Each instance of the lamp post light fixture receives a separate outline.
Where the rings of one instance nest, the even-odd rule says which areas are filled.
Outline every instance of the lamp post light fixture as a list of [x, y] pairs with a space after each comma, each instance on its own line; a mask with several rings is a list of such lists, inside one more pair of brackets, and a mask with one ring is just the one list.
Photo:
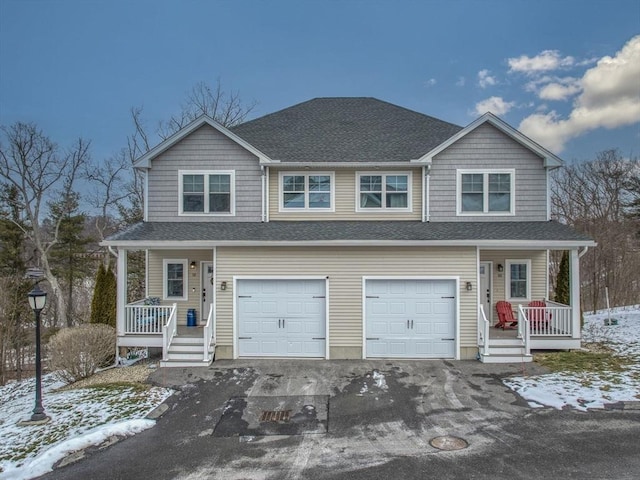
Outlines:
[[35, 287], [29, 292], [28, 297], [29, 304], [35, 315], [36, 323], [36, 382], [35, 407], [28, 423], [46, 423], [50, 418], [45, 414], [42, 404], [41, 381], [42, 372], [41, 369], [41, 326], [40, 315], [46, 303], [46, 292], [40, 289], [39, 285], [36, 283]]

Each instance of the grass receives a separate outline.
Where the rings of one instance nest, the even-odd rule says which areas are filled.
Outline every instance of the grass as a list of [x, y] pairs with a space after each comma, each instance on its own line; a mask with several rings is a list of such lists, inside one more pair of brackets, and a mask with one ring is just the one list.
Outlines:
[[631, 357], [618, 355], [611, 349], [603, 344], [587, 344], [588, 350], [563, 351], [535, 354], [535, 362], [547, 368], [553, 372], [565, 372], [576, 373], [589, 372], [593, 373], [616, 372], [623, 372], [637, 360]]

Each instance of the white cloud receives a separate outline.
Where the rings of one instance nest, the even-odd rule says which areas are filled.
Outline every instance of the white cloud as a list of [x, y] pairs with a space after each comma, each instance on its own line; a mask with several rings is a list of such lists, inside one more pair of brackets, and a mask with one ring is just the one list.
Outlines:
[[546, 50], [533, 57], [528, 57], [526, 54], [519, 57], [508, 59], [509, 71], [524, 73], [528, 75], [539, 74], [545, 72], [573, 66], [576, 63], [574, 57], [568, 56], [562, 57], [558, 50]]
[[436, 85], [437, 81], [435, 78], [431, 78], [425, 82], [424, 85], [427, 87], [431, 87]]
[[572, 77], [564, 77], [566, 78], [557, 79], [548, 83], [541, 88], [538, 93], [539, 97], [544, 100], [550, 100], [561, 101], [565, 100], [581, 91], [581, 84], [580, 80]]
[[464, 76], [460, 76], [456, 82], [455, 85], [459, 87], [461, 87], [465, 86], [466, 82], [466, 80]]
[[[589, 131], [599, 128], [611, 129], [633, 124], [640, 121], [640, 50], [640, 36], [636, 36], [627, 42], [619, 52], [613, 57], [606, 56], [600, 59], [594, 67], [586, 71], [582, 78], [578, 81], [583, 92], [573, 102], [573, 109], [567, 118], [563, 119], [556, 111], [532, 114], [520, 123], [519, 130], [553, 151], [561, 152], [568, 141]], [[552, 87], [546, 94], [552, 96], [554, 93]], [[554, 92], [559, 95], [564, 91], [560, 88]], [[565, 84], [565, 88], [576, 88]]]
[[490, 86], [496, 85], [497, 81], [496, 78], [490, 75], [490, 70], [484, 69], [478, 72], [478, 83], [481, 88], [486, 88]]
[[503, 115], [507, 113], [515, 106], [515, 102], [506, 102], [503, 98], [494, 96], [477, 103], [475, 107], [475, 114], [479, 116], [487, 112], [490, 112], [496, 115]]

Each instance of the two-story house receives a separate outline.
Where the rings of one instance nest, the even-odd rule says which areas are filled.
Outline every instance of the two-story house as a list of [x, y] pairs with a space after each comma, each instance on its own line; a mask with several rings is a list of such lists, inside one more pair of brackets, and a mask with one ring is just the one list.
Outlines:
[[[593, 242], [570, 228], [550, 220], [549, 174], [562, 160], [491, 114], [485, 114], [464, 128], [373, 98], [317, 98], [228, 129], [203, 116], [138, 158], [135, 167], [145, 172], [145, 221], [103, 242], [117, 253], [118, 290], [117, 331], [119, 346], [163, 347], [163, 365], [205, 365], [215, 358], [272, 357], [305, 357], [333, 359], [388, 358], [440, 358], [503, 361], [530, 360], [530, 348], [575, 348], [580, 346], [579, 258]], [[571, 306], [548, 301], [549, 250], [568, 250], [571, 258]], [[146, 251], [147, 298], [127, 305], [127, 255], [130, 250]], [[509, 301], [516, 321], [499, 330], [496, 303]], [[535, 300], [547, 300], [543, 307], [528, 305]]]

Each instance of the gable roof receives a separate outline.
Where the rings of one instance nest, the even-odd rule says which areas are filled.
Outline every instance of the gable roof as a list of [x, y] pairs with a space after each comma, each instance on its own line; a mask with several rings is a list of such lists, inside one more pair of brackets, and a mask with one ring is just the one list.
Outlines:
[[202, 126], [208, 125], [247, 150], [258, 157], [261, 162], [270, 163], [269, 157], [235, 134], [206, 115], [202, 115], [151, 149], [135, 161], [134, 167], [139, 168], [150, 168], [150, 163], [153, 158], [167, 150]]
[[432, 162], [434, 156], [435, 156], [483, 124], [487, 123], [493, 126], [519, 143], [532, 151], [544, 160], [544, 166], [553, 168], [562, 166], [563, 163], [561, 159], [509, 125], [505, 122], [491, 113], [487, 112], [464, 128], [457, 132], [445, 141], [421, 157], [420, 161]]
[[357, 162], [362, 163], [407, 162], [418, 159], [460, 131], [462, 127], [395, 105], [374, 98], [362, 97], [335, 97], [331, 98], [316, 98], [233, 127], [232, 131], [275, 161], [309, 163]]

